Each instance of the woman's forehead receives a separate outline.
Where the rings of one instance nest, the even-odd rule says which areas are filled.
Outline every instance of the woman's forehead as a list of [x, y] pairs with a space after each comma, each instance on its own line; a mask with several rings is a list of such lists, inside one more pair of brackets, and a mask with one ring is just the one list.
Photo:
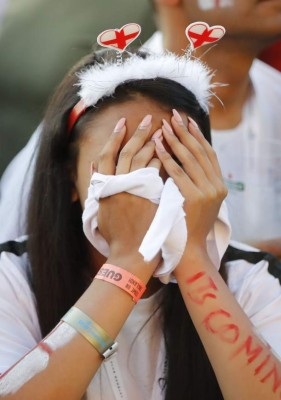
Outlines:
[[131, 137], [144, 117], [150, 113], [152, 116], [152, 130], [155, 130], [161, 127], [163, 118], [170, 120], [173, 111], [155, 101], [145, 97], [139, 96], [138, 98], [117, 104], [112, 104], [98, 112], [91, 122], [88, 125], [85, 133], [92, 136], [94, 134], [103, 138], [108, 138], [113, 131], [115, 126], [119, 119], [125, 117], [127, 130], [126, 138]]

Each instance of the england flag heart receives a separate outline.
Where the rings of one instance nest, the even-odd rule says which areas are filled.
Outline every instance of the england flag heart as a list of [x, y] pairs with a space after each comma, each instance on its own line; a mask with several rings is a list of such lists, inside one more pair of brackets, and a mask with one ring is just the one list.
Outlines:
[[216, 42], [223, 37], [225, 33], [225, 29], [223, 26], [217, 25], [210, 27], [207, 23], [199, 21], [201, 22], [196, 22], [191, 24], [186, 28], [185, 33], [191, 45], [191, 49], [195, 49], [204, 45]]
[[130, 23], [125, 25], [119, 29], [109, 29], [104, 31], [98, 36], [97, 41], [99, 45], [109, 48], [113, 49], [118, 50], [122, 52], [139, 36], [141, 32], [141, 26], [135, 23]]

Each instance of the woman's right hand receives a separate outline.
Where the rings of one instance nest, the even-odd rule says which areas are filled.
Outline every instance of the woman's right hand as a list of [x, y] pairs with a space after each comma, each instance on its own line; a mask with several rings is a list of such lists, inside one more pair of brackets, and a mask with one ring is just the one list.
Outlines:
[[[124, 192], [119, 194], [114, 195], [101, 199], [98, 216], [98, 224], [101, 235], [106, 239], [110, 249], [110, 259], [122, 258], [129, 255], [141, 259], [138, 249], [153, 219], [157, 209], [157, 205], [146, 199], [130, 194]], [[151, 139], [151, 116], [147, 115], [140, 124], [132, 136], [121, 150], [126, 133], [125, 119], [120, 120], [117, 124], [117, 130], [115, 129], [101, 153], [95, 170], [101, 174], [112, 175], [127, 174], [138, 169], [146, 167], [154, 167], [160, 169], [161, 163], [158, 158], [154, 158], [155, 142]], [[157, 133], [159, 136], [162, 132]]]

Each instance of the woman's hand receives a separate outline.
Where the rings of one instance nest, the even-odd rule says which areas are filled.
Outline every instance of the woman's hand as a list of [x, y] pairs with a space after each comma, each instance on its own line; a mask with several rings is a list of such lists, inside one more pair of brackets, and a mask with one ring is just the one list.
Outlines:
[[185, 199], [185, 208], [188, 233], [188, 242], [194, 242], [200, 245], [205, 245], [207, 236], [213, 225], [218, 214], [222, 201], [226, 197], [227, 191], [214, 150], [201, 133], [196, 123], [192, 120], [188, 118], [188, 129], [184, 124], [181, 115], [175, 109], [171, 120], [172, 128], [164, 119], [162, 129], [165, 140], [171, 149], [173, 155], [177, 158], [181, 165], [180, 166], [165, 149], [160, 140], [156, 139], [156, 152], [164, 167], [168, 175], [172, 177]]
[[[100, 205], [98, 217], [99, 230], [108, 243], [110, 248], [110, 257], [119, 257], [125, 254], [138, 254], [138, 249], [153, 219], [157, 209], [157, 205], [143, 198], [126, 193], [120, 193], [100, 200]], [[155, 149], [155, 141], [149, 140], [152, 135], [151, 130], [151, 116], [147, 115], [140, 124], [131, 138], [120, 151], [126, 132], [125, 118], [118, 122], [119, 126], [115, 129], [101, 153], [96, 168], [97, 172], [108, 175], [113, 175], [126, 174], [141, 168], [148, 167], [155, 167], [160, 169], [161, 164], [160, 160], [154, 157]]]

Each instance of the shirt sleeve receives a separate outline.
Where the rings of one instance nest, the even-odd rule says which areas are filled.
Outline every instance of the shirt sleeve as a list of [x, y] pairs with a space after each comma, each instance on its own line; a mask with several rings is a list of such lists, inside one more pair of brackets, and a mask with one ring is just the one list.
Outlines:
[[[33, 348], [41, 339], [41, 334], [35, 306], [35, 299], [28, 282], [26, 270], [23, 266], [23, 261], [26, 256], [18, 257], [9, 253], [2, 253], [0, 260], [0, 374], [2, 374], [14, 364], [23, 356]], [[27, 261], [25, 258], [25, 266]]]
[[255, 327], [257, 334], [269, 344], [274, 352], [281, 358], [281, 288], [280, 281], [268, 272], [268, 262], [263, 260], [256, 264], [252, 264], [242, 260], [238, 260], [234, 262], [231, 262], [227, 269], [228, 275], [228, 286], [247, 315]]

